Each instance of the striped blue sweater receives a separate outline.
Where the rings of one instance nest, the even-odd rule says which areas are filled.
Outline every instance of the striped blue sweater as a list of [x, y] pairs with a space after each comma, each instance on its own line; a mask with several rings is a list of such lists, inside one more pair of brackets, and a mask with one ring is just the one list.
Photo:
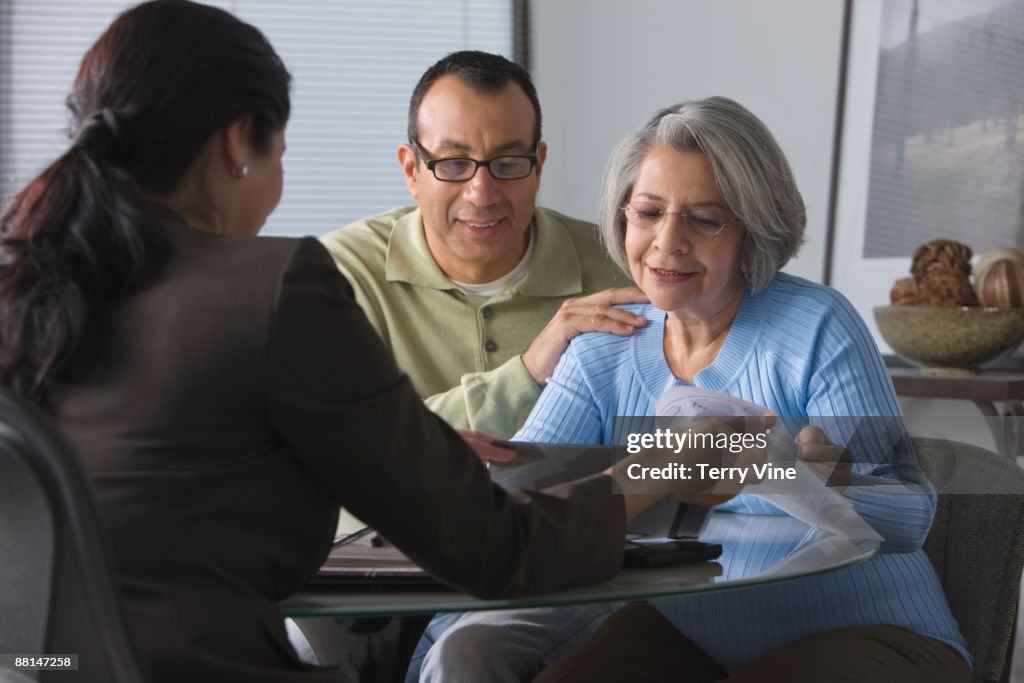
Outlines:
[[[901, 412], [889, 377], [866, 326], [846, 299], [834, 290], [781, 272], [763, 292], [745, 297], [716, 361], [696, 375], [692, 384], [733, 395], [776, 411], [793, 435], [807, 423], [819, 423], [833, 442], [847, 444], [857, 460], [856, 470], [863, 484], [875, 478], [898, 479], [919, 494], [881, 494], [869, 487], [851, 487], [846, 494], [860, 514], [886, 539], [880, 554], [864, 564], [828, 574], [740, 591], [659, 600], [654, 603], [675, 625], [731, 673], [776, 648], [816, 633], [849, 626], [891, 624], [939, 639], [970, 658], [935, 573], [920, 546], [927, 533], [934, 512], [935, 496], [918, 470], [874, 457], [872, 451], [885, 445], [869, 443], [879, 429], [856, 430], [858, 416], [898, 416]], [[615, 416], [653, 415], [658, 397], [669, 387], [683, 383], [673, 377], [662, 352], [665, 314], [651, 305], [624, 306], [650, 322], [631, 337], [586, 333], [571, 342], [531, 415], [515, 439], [561, 443], [611, 443]], [[775, 507], [743, 494], [721, 507], [742, 515], [780, 514]], [[769, 551], [781, 558], [793, 548], [781, 544]], [[847, 419], [815, 420], [819, 416], [851, 416]], [[737, 564], [743, 563], [742, 549], [733, 555]], [[761, 555], [749, 561], [766, 562]]]

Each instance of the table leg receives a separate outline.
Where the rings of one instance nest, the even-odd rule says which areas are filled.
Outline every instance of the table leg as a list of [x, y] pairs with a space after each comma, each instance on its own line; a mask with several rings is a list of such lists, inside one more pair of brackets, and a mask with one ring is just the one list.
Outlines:
[[1005, 454], [1015, 465], [1017, 461], [1017, 456], [1020, 452], [1020, 434], [1018, 429], [1019, 423], [1019, 418], [1024, 417], [1024, 403], [1018, 399], [1011, 401], [1006, 401], [1003, 406], [1003, 432], [1006, 437], [1005, 442], [1007, 446]]
[[1003, 405], [1002, 411], [998, 410], [994, 402], [975, 399], [974, 403], [981, 413], [985, 416], [999, 453], [1015, 464], [1017, 454], [1019, 450], [1019, 438], [1017, 426], [1017, 418], [1024, 417], [1024, 404], [1018, 400], [1006, 401]]

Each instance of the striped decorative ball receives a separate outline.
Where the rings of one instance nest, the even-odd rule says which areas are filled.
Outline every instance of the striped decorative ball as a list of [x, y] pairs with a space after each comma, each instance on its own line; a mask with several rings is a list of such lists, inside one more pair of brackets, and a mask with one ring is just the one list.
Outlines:
[[1013, 260], [1024, 264], [1024, 252], [1012, 247], [1001, 247], [992, 249], [981, 255], [974, 269], [976, 276], [980, 276], [991, 264], [1003, 260]]
[[984, 269], [979, 270], [976, 275], [976, 284], [975, 289], [981, 305], [986, 307], [1013, 308], [1024, 306], [1024, 263], [1012, 258], [998, 260], [986, 264]]

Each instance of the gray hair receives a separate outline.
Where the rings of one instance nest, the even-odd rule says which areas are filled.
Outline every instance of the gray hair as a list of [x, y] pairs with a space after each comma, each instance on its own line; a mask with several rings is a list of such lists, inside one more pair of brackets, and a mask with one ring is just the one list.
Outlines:
[[685, 152], [698, 151], [706, 155], [713, 169], [716, 184], [729, 207], [741, 220], [746, 229], [742, 258], [746, 288], [753, 294], [765, 287], [779, 270], [795, 255], [803, 241], [806, 222], [805, 206], [784, 153], [763, 122], [738, 103], [724, 96], [688, 101], [658, 111], [643, 128], [623, 139], [612, 154], [604, 180], [599, 219], [601, 236], [611, 257], [628, 275], [629, 271], [625, 248], [625, 216], [621, 209], [630, 199], [641, 162], [654, 145]]

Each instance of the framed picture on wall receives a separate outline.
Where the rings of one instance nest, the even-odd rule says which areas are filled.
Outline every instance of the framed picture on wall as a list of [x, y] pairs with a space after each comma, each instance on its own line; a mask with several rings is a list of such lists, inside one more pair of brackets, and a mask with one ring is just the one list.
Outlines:
[[883, 352], [890, 352], [876, 329], [872, 308], [889, 303], [889, 290], [895, 280], [909, 276], [911, 257], [917, 246], [940, 237], [969, 244], [976, 257], [991, 248], [1024, 244], [1024, 0], [848, 0], [847, 44], [829, 273], [830, 283], [850, 298], [871, 328]]

